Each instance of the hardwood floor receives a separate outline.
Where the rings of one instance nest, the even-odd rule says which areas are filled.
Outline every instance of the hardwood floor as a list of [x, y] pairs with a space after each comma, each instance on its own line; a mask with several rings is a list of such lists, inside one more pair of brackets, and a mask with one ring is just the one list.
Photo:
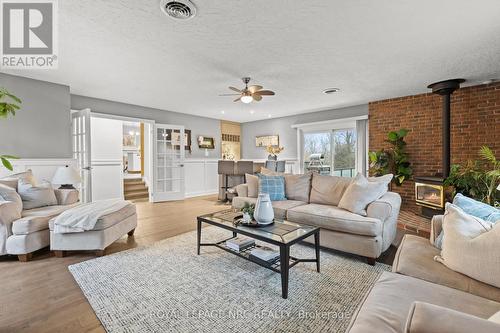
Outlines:
[[[96, 253], [68, 252], [64, 258], [57, 258], [46, 248], [35, 253], [29, 262], [19, 262], [16, 257], [0, 257], [0, 333], [9, 332], [34, 332], [39, 333], [72, 332], [105, 332], [86, 299], [67, 268], [69, 265], [94, 258]], [[138, 226], [133, 237], [123, 237], [106, 249], [106, 254], [117, 252], [151, 243], [196, 229], [196, 216], [229, 208], [218, 203], [215, 196], [188, 199], [183, 201], [153, 204], [145, 202], [137, 202], [138, 218]], [[391, 247], [378, 261], [391, 264], [394, 257], [395, 249]]]
[[[68, 265], [95, 258], [95, 253], [68, 252], [67, 257], [57, 258], [46, 249], [35, 252], [31, 261], [25, 263], [17, 261], [17, 257], [0, 257], [0, 332], [31, 332], [42, 333], [69, 332], [73, 333], [82, 332], [105, 332], [86, 299], [67, 268]], [[183, 201], [153, 204], [145, 202], [136, 203], [139, 217], [138, 226], [133, 237], [123, 237], [106, 249], [106, 254], [153, 243], [157, 241], [196, 229], [196, 216], [207, 213], [229, 208], [217, 203], [215, 196], [188, 199]]]

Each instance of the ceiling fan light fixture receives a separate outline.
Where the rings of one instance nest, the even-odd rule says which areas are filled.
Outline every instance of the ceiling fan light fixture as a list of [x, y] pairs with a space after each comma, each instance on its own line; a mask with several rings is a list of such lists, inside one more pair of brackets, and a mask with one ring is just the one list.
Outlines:
[[246, 104], [248, 104], [252, 102], [253, 100], [253, 98], [251, 94], [250, 93], [246, 93], [241, 97], [241, 101]]

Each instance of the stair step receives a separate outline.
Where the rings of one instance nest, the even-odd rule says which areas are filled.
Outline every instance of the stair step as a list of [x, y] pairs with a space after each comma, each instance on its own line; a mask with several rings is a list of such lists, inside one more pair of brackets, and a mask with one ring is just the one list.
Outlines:
[[139, 191], [141, 192], [125, 193], [125, 199], [128, 200], [133, 199], [148, 198], [149, 196], [149, 195], [148, 191]]
[[126, 184], [124, 187], [124, 191], [126, 192], [141, 191], [147, 190], [147, 188], [145, 185], [141, 184]]
[[141, 179], [124, 179], [124, 184], [125, 186], [132, 185], [145, 185], [145, 182]]

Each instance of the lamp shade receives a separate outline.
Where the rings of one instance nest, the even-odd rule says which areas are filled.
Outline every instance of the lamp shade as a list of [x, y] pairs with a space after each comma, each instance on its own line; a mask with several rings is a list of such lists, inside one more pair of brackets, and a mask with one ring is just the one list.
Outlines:
[[80, 183], [81, 182], [81, 178], [77, 170], [74, 168], [70, 166], [61, 166], [63, 167], [58, 167], [52, 181], [53, 184], [63, 185], [64, 184], [71, 184], [71, 185]]

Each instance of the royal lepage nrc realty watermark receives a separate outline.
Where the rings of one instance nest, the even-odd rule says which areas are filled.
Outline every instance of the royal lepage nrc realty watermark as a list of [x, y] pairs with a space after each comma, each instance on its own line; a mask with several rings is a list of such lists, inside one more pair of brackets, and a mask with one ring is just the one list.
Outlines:
[[27, 1], [17, 0], [0, 0], [1, 34], [1, 58], [0, 67], [3, 69], [55, 69], [58, 65], [58, 49], [57, 0], [31, 0]]

